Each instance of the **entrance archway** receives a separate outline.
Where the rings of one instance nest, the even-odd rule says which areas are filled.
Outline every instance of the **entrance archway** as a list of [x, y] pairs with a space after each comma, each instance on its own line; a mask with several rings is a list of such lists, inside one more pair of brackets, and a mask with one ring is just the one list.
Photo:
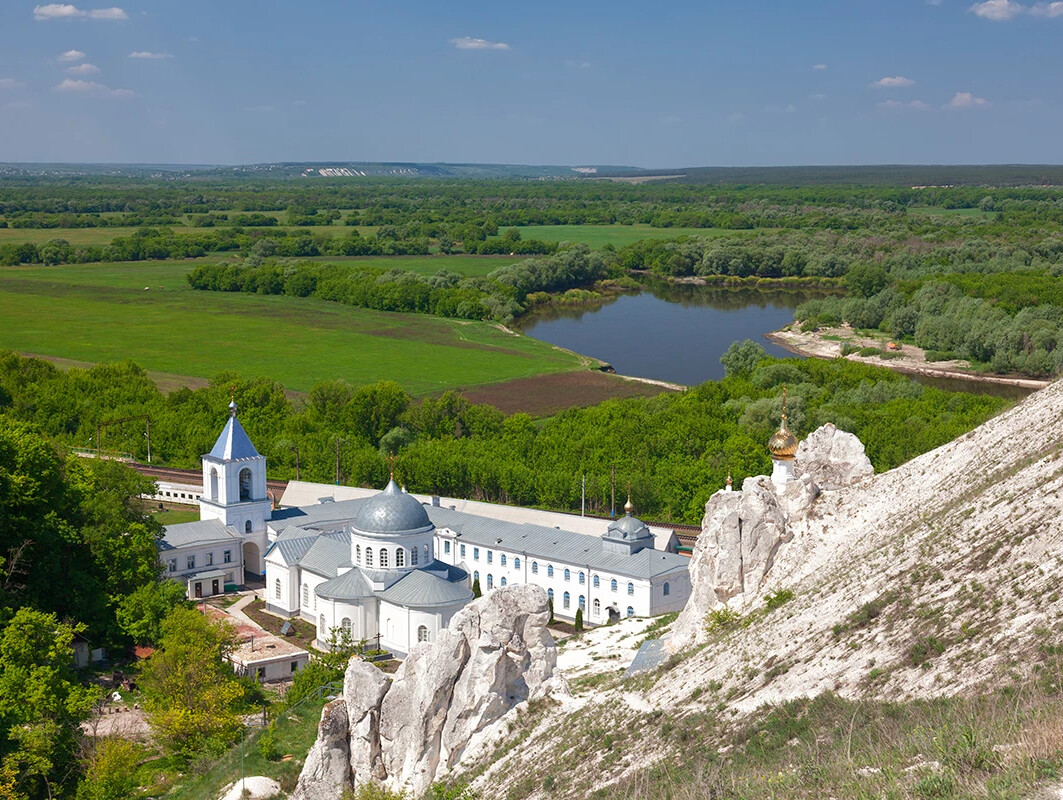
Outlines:
[[245, 541], [242, 545], [242, 552], [244, 565], [244, 569], [248, 576], [257, 579], [261, 579], [263, 572], [259, 548], [255, 542], [249, 541]]

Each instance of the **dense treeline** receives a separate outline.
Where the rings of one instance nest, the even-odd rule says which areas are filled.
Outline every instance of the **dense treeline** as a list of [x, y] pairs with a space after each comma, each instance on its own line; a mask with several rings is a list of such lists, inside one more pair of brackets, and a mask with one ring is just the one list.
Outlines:
[[[728, 378], [679, 394], [607, 402], [593, 408], [571, 410], [537, 424], [524, 414], [506, 417], [492, 407], [474, 405], [451, 393], [415, 404], [395, 383], [354, 388], [338, 381], [317, 385], [302, 402], [292, 402], [276, 382], [219, 375], [208, 388], [161, 394], [141, 368], [129, 363], [62, 372], [44, 362], [9, 353], [0, 358], [0, 384], [10, 397], [9, 415], [33, 423], [62, 441], [83, 447], [94, 439], [96, 421], [148, 413], [151, 417], [153, 459], [176, 466], [196, 467], [223, 424], [231, 386], [235, 384], [241, 419], [277, 477], [300, 477], [325, 482], [335, 480], [336, 440], [340, 439], [340, 480], [375, 487], [387, 479], [386, 453], [398, 453], [397, 470], [410, 489], [567, 510], [579, 509], [580, 476], [586, 473], [589, 508], [609, 512], [609, 469], [615, 463], [618, 485], [631, 485], [641, 513], [649, 517], [696, 523], [706, 498], [722, 485], [729, 469], [737, 478], [770, 470], [764, 443], [778, 422], [781, 385], [788, 385], [790, 422], [802, 434], [829, 420], [861, 436], [877, 469], [887, 469], [957, 436], [1001, 409], [1005, 400], [926, 388], [888, 371], [854, 363], [765, 359], [759, 347], [747, 345], [726, 361]], [[102, 447], [145, 457], [144, 426], [134, 423], [108, 430]]]
[[444, 270], [429, 276], [398, 269], [388, 270], [360, 265], [334, 265], [311, 262], [200, 265], [187, 275], [188, 283], [195, 289], [313, 297], [376, 310], [424, 314], [470, 319], [490, 319], [507, 322], [527, 308], [529, 294], [553, 292], [591, 284], [610, 275], [620, 277], [613, 252], [593, 252], [585, 245], [576, 245], [551, 256], [526, 260], [499, 268], [486, 277], [466, 277]]

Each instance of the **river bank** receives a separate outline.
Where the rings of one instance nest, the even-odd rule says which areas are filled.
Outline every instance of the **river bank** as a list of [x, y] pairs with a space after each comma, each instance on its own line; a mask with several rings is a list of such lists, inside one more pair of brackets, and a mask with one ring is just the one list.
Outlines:
[[[882, 340], [861, 336], [849, 327], [823, 328], [813, 332], [803, 332], [788, 326], [765, 335], [768, 340], [794, 354], [825, 359], [843, 358], [884, 367], [916, 376], [1016, 387], [1028, 391], [1035, 391], [1048, 385], [1051, 381], [1021, 376], [993, 375], [972, 371], [967, 361], [956, 360], [927, 362], [923, 349], [907, 344], [891, 343], [895, 349], [884, 349], [885, 344]], [[846, 345], [863, 349], [872, 348], [879, 350], [879, 354], [842, 353]]]

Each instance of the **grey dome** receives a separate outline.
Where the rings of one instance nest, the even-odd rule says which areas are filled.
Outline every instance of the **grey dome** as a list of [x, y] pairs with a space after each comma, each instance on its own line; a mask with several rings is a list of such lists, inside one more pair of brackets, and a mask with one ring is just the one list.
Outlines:
[[421, 532], [431, 528], [432, 524], [423, 505], [413, 497], [403, 492], [392, 479], [383, 492], [368, 499], [362, 506], [353, 524], [357, 530], [366, 533], [396, 534], [414, 532]]
[[652, 538], [652, 534], [646, 525], [642, 521], [628, 513], [627, 515], [611, 523], [608, 527], [606, 537], [628, 541], [634, 541]]

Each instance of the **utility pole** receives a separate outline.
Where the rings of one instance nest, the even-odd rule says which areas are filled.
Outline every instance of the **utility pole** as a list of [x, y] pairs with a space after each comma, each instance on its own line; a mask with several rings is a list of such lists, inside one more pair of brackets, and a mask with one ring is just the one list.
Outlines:
[[294, 446], [293, 448], [295, 456], [296, 480], [300, 480], [300, 471], [299, 450], [298, 446]]
[[586, 477], [585, 472], [582, 476], [581, 487], [581, 516], [585, 516], [586, 506]]
[[341, 439], [337, 436], [335, 444], [335, 484], [340, 485], [340, 449]]
[[147, 445], [147, 460], [148, 464], [151, 464], [150, 434], [150, 417], [146, 417], [146, 433], [145, 433]]

